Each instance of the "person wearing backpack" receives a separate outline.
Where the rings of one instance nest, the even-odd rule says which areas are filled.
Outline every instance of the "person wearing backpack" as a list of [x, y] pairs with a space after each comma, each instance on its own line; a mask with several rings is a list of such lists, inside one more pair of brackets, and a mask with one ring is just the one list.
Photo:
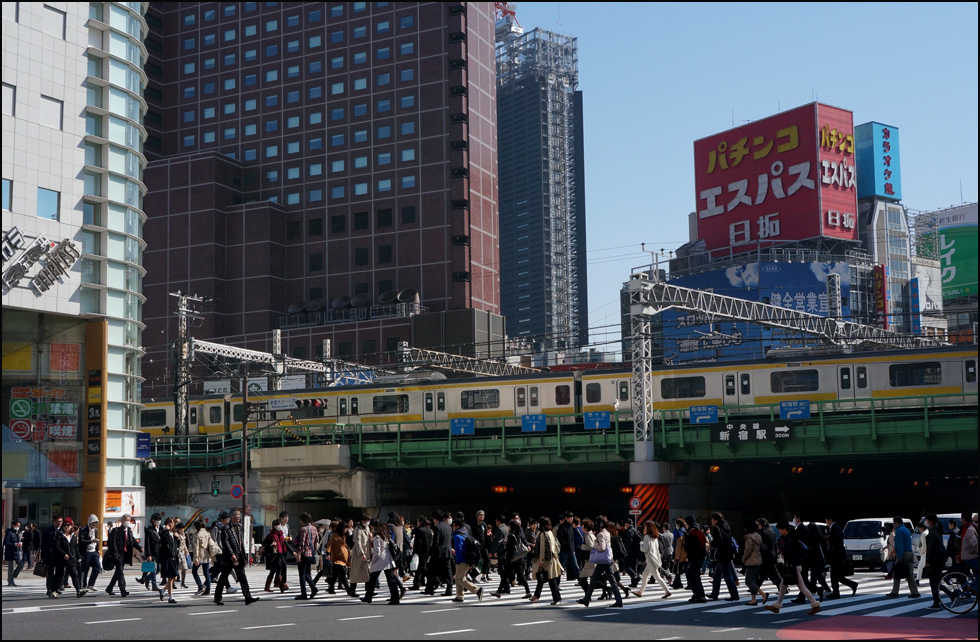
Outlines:
[[540, 533], [535, 543], [532, 560], [532, 572], [537, 580], [536, 588], [530, 602], [538, 602], [542, 592], [544, 582], [547, 581], [553, 598], [551, 605], [556, 606], [561, 604], [561, 596], [558, 583], [558, 579], [564, 570], [559, 560], [561, 552], [559, 543], [554, 534], [551, 520], [547, 517], [541, 517], [538, 521]]
[[738, 601], [739, 597], [737, 586], [735, 580], [733, 562], [735, 554], [731, 530], [721, 513], [717, 512], [711, 515], [711, 549], [714, 553], [714, 558], [716, 566], [712, 582], [712, 593], [706, 597], [710, 600], [717, 600], [719, 596], [720, 584], [723, 576], [730, 595], [725, 601]]
[[483, 587], [477, 587], [467, 576], [471, 568], [478, 564], [482, 556], [479, 543], [470, 533], [465, 524], [465, 518], [463, 512], [457, 512], [454, 521], [456, 529], [453, 533], [453, 549], [456, 565], [455, 577], [456, 597], [451, 601], [460, 603], [464, 601], [464, 592], [468, 591], [476, 594], [479, 601], [482, 601]]
[[781, 521], [776, 524], [781, 537], [777, 540], [777, 563], [781, 570], [782, 581], [779, 586], [779, 594], [776, 601], [773, 605], [764, 605], [765, 609], [773, 613], [779, 613], [790, 583], [795, 583], [798, 587], [800, 592], [811, 605], [808, 615], [815, 615], [820, 612], [821, 606], [807, 588], [804, 582], [802, 571], [808, 550], [806, 546], [796, 535], [796, 530], [787, 521]]

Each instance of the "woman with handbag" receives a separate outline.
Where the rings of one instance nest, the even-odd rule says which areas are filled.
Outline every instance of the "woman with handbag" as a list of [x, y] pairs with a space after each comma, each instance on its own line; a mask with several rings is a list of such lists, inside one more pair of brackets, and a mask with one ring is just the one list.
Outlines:
[[173, 588], [179, 574], [179, 548], [173, 532], [175, 522], [173, 517], [166, 517], [159, 532], [159, 540], [158, 559], [160, 572], [164, 585], [159, 588], [161, 602], [168, 596], [168, 603], [174, 604], [178, 601], [173, 597]]
[[671, 593], [660, 572], [663, 562], [659, 545], [660, 531], [656, 524], [650, 520], [643, 524], [643, 539], [640, 545], [640, 549], [645, 558], [645, 567], [642, 573], [639, 591], [634, 592], [635, 596], [641, 598], [650, 578], [654, 577], [664, 592], [662, 599], [670, 598]]
[[189, 569], [188, 561], [189, 555], [187, 540], [183, 523], [175, 522], [172, 532], [176, 545], [178, 554], [177, 558], [180, 575], [180, 585], [182, 589], [186, 589], [186, 575]]
[[558, 579], [564, 571], [559, 561], [560, 548], [553, 531], [552, 523], [548, 517], [541, 517], [538, 521], [539, 534], [536, 540], [532, 561], [532, 570], [538, 581], [531, 602], [537, 602], [540, 598], [544, 582], [547, 581], [552, 595], [552, 606], [561, 605], [561, 596], [558, 584]]
[[591, 519], [585, 518], [581, 520], [581, 525], [583, 532], [583, 539], [581, 547], [584, 554], [584, 558], [579, 576], [579, 584], [583, 591], [588, 591], [589, 580], [592, 576], [595, 570], [595, 564], [590, 561], [590, 554], [595, 544], [594, 525]]
[[609, 522], [607, 528], [610, 538], [610, 544], [613, 556], [613, 562], [611, 567], [611, 571], [616, 583], [624, 598], [628, 598], [632, 596], [630, 590], [621, 583], [622, 571], [626, 566], [626, 561], [628, 553], [626, 546], [617, 524], [613, 522]]
[[605, 516], [600, 515], [595, 520], [595, 544], [590, 555], [590, 561], [595, 565], [595, 569], [584, 597], [577, 602], [588, 607], [593, 592], [600, 578], [604, 578], [608, 583], [609, 588], [612, 592], [616, 601], [612, 607], [623, 608], [623, 600], [618, 588], [618, 584], [611, 570], [613, 559], [610, 534], [607, 528], [608, 521]]
[[530, 549], [524, 538], [519, 522], [513, 519], [508, 522], [508, 533], [505, 540], [504, 551], [504, 560], [507, 562], [501, 575], [501, 581], [497, 591], [490, 594], [499, 599], [503, 593], [509, 592], [511, 581], [515, 581], [526, 589], [524, 599], [529, 599], [533, 596], [526, 579], [524, 561]]
[[387, 604], [396, 605], [400, 603], [402, 589], [395, 572], [395, 564], [389, 549], [390, 537], [388, 527], [377, 519], [372, 519], [369, 524], [369, 531], [371, 535], [368, 560], [369, 578], [365, 590], [365, 596], [361, 598], [362, 602], [371, 604], [381, 573], [385, 574], [390, 596]]
[[285, 583], [286, 573], [286, 559], [285, 555], [286, 547], [285, 536], [280, 528], [281, 520], [277, 518], [272, 521], [272, 526], [262, 545], [266, 563], [266, 568], [269, 572], [264, 588], [265, 592], [273, 592], [271, 586], [276, 586], [282, 593], [288, 588]]
[[350, 593], [350, 589], [347, 574], [350, 563], [350, 552], [346, 540], [346, 524], [341, 520], [337, 520], [332, 524], [333, 530], [327, 544], [331, 565], [331, 573], [328, 580], [328, 594], [335, 594], [335, 585], [345, 592]]
[[[213, 557], [220, 549], [214, 544], [203, 520], [198, 519], [194, 524], [195, 532], [191, 549], [192, 567], [192, 575], [198, 587], [197, 595], [210, 595], [211, 586], [210, 567]], [[199, 575], [199, 569], [203, 571], [204, 578], [203, 583]]]

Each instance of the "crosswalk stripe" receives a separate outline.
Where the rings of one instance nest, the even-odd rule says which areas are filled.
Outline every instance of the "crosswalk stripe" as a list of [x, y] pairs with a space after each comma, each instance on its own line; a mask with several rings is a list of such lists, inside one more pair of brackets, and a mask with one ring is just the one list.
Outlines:
[[932, 603], [924, 598], [913, 601], [907, 599], [907, 604], [894, 608], [867, 614], [868, 616], [877, 617], [887, 617], [904, 614], [913, 611], [924, 610]]

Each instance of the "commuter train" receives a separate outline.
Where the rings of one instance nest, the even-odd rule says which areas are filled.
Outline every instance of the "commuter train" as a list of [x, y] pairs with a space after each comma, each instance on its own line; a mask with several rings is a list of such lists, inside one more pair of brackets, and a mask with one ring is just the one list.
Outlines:
[[[551, 372], [509, 377], [448, 379], [440, 373], [419, 372], [378, 378], [372, 385], [250, 393], [249, 402], [264, 410], [283, 410], [276, 417], [305, 425], [360, 424], [366, 432], [389, 432], [401, 424], [402, 431], [446, 429], [446, 419], [474, 418], [476, 428], [521, 426], [521, 415], [543, 414], [552, 425], [562, 416], [594, 411], [620, 411], [620, 421], [631, 421], [633, 387], [630, 370], [597, 370], [574, 372]], [[786, 358], [745, 362], [707, 363], [654, 367], [652, 378], [654, 410], [673, 411], [670, 417], [685, 416], [691, 405], [728, 407], [730, 413], [759, 413], [748, 406], [794, 400], [829, 402], [823, 410], [846, 412], [865, 409], [877, 400], [889, 400], [888, 407], [917, 403], [899, 398], [977, 393], [977, 350], [974, 346]], [[240, 429], [242, 418], [241, 396], [192, 396], [189, 405], [189, 434], [215, 434]], [[173, 434], [175, 408], [171, 402], [148, 402], [142, 414], [142, 429], [154, 436]], [[976, 404], [976, 397], [939, 397], [937, 405]], [[269, 419], [249, 422], [250, 429], [271, 424]], [[562, 426], [575, 423], [574, 417], [562, 417]]]

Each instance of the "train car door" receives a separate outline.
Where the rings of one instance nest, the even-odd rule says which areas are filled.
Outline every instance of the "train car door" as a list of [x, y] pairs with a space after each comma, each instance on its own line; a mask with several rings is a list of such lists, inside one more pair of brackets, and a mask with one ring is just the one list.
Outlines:
[[198, 407], [192, 404], [189, 409], [189, 434], [199, 434], [198, 423]]
[[436, 427], [436, 391], [423, 391], [423, 411], [422, 415], [425, 428], [432, 428]]
[[978, 389], [977, 374], [977, 360], [972, 358], [968, 359], [965, 359], [963, 363], [963, 392], [969, 392], [976, 393]]
[[515, 402], [514, 406], [515, 410], [515, 416], [519, 417], [532, 412], [528, 410], [528, 395], [527, 386], [521, 385], [519, 386], [515, 386]]
[[857, 395], [857, 390], [856, 381], [854, 375], [854, 367], [850, 365], [837, 366], [837, 387], [839, 400], [848, 400], [855, 399]]
[[754, 403], [754, 394], [752, 388], [751, 374], [748, 372], [727, 372], [723, 374], [723, 402], [725, 406], [732, 406], [749, 405]]

